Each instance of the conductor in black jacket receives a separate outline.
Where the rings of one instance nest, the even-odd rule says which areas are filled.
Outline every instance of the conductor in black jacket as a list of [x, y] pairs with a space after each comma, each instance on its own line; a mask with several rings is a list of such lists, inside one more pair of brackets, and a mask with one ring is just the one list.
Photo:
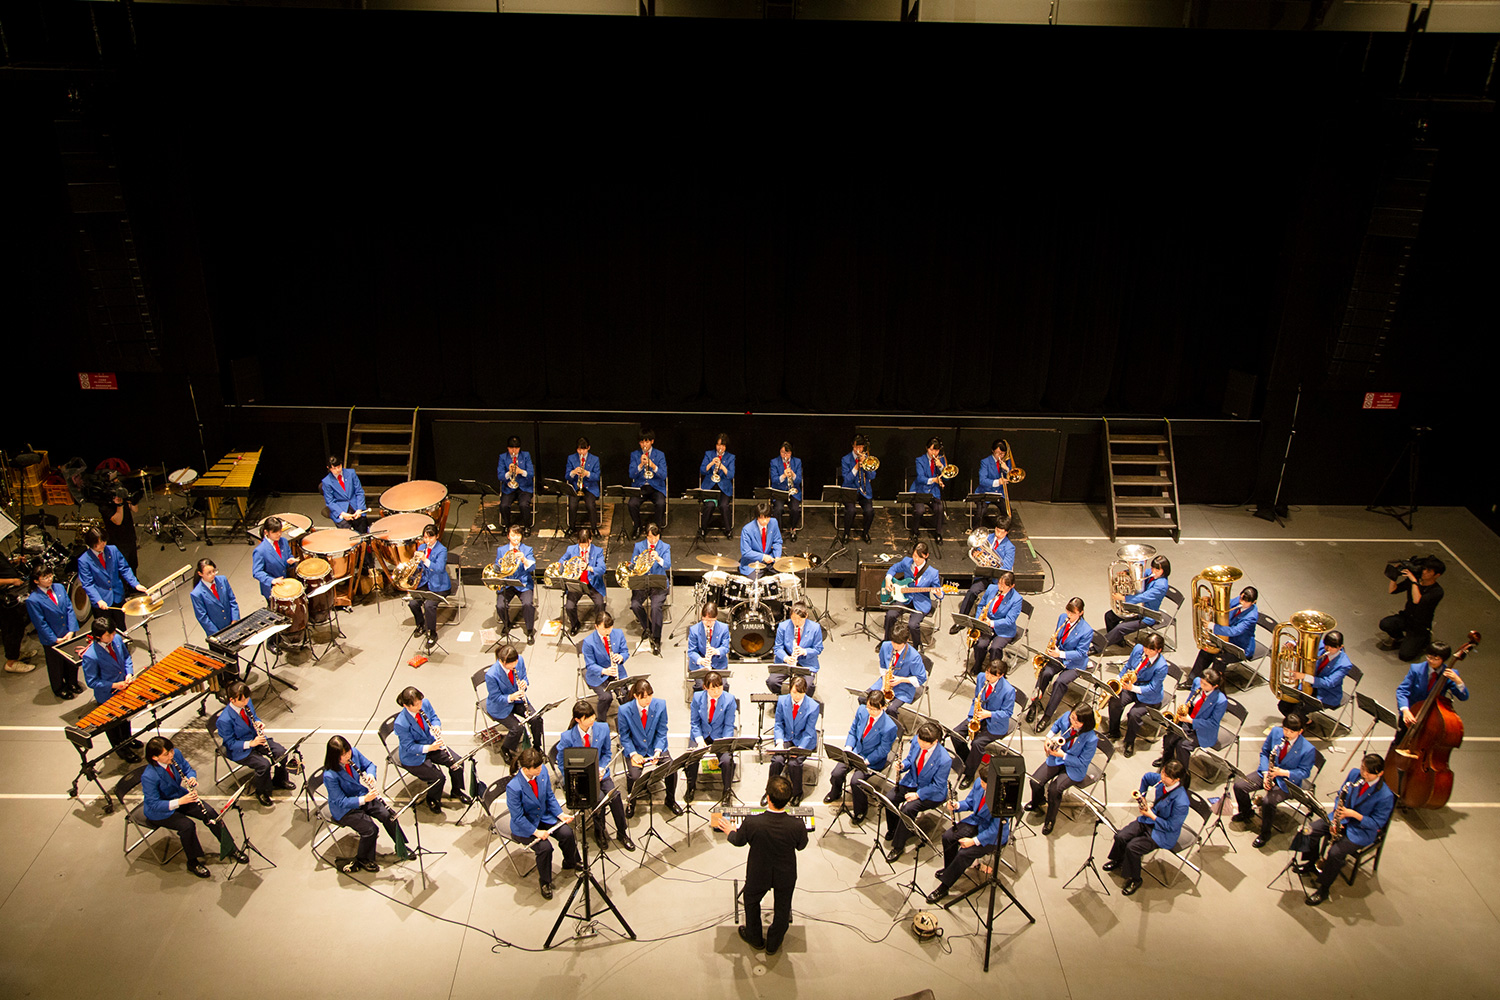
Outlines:
[[[786, 814], [785, 810], [793, 790], [789, 780], [779, 775], [769, 780], [766, 789], [768, 808], [766, 812], [745, 817], [738, 828], [732, 828], [720, 813], [713, 813], [710, 820], [714, 828], [727, 833], [730, 844], [749, 847], [743, 896], [747, 924], [738, 928], [739, 936], [757, 950], [763, 948], [769, 956], [778, 951], [791, 920], [792, 899], [797, 877], [796, 852], [806, 847], [809, 838], [802, 820]], [[763, 937], [760, 904], [766, 892], [774, 889], [774, 913], [768, 934]]]

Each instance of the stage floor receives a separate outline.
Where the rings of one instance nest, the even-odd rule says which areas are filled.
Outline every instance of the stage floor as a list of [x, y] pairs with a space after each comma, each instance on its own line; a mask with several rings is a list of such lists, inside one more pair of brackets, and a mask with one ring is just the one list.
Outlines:
[[[829, 831], [826, 772], [807, 794], [819, 825], [800, 861], [794, 921], [780, 956], [751, 953], [733, 931], [733, 879], [742, 878], [746, 855], [703, 827], [657, 810], [654, 824], [674, 850], [640, 868], [641, 854], [612, 851], [602, 877], [641, 941], [622, 940], [612, 916], [598, 917], [599, 937], [540, 952], [572, 882], [560, 874], [550, 903], [501, 856], [484, 867], [488, 836], [478, 816], [450, 806], [439, 820], [419, 807], [423, 845], [449, 852], [431, 863], [425, 887], [414, 865], [393, 865], [356, 881], [315, 863], [307, 848], [314, 829], [281, 791], [270, 810], [251, 803], [243, 810], [250, 837], [275, 862], [226, 881], [230, 865], [211, 861], [212, 881], [195, 880], [176, 859], [163, 869], [144, 853], [121, 857], [122, 814], [105, 815], [92, 784], [66, 797], [79, 762], [61, 729], [87, 711], [87, 697], [59, 704], [42, 673], [0, 675], [0, 921], [0, 995], [53, 996], [75, 989], [85, 968], [121, 998], [202, 995], [230, 961], [239, 980], [260, 994], [390, 996], [405, 988], [452, 998], [557, 997], [897, 997], [928, 988], [939, 998], [1094, 997], [1171, 977], [1187, 990], [1200, 978], [1217, 997], [1259, 997], [1267, 975], [1298, 982], [1339, 982], [1342, 993], [1383, 997], [1439, 988], [1452, 997], [1492, 996], [1499, 929], [1500, 867], [1492, 847], [1500, 833], [1500, 700], [1484, 645], [1463, 666], [1474, 697], [1459, 706], [1468, 736], [1453, 756], [1456, 789], [1448, 808], [1396, 816], [1378, 874], [1337, 888], [1321, 909], [1305, 907], [1301, 892], [1265, 888], [1287, 860], [1287, 834], [1258, 851], [1240, 826], [1193, 857], [1204, 870], [1123, 898], [1114, 876], [1068, 882], [1088, 856], [1093, 825], [1066, 812], [1049, 838], [1028, 828], [1005, 853], [1018, 872], [1006, 880], [1038, 923], [1010, 909], [996, 919], [992, 971], [981, 972], [983, 936], [966, 905], [938, 914], [944, 939], [921, 944], [908, 931], [913, 912], [932, 908], [899, 886], [913, 876], [911, 848], [895, 871], [877, 858], [861, 878], [875, 828]], [[1247, 511], [1185, 507], [1182, 543], [1152, 541], [1171, 558], [1179, 588], [1210, 563], [1239, 565], [1277, 619], [1309, 606], [1335, 615], [1366, 678], [1361, 688], [1389, 706], [1405, 666], [1375, 647], [1375, 622], [1399, 606], [1380, 573], [1387, 558], [1434, 551], [1448, 563], [1437, 629], [1443, 638], [1492, 629], [1500, 612], [1500, 541], [1464, 510], [1422, 509], [1413, 535], [1390, 519], [1356, 509], [1300, 509], [1284, 527], [1253, 519]], [[339, 732], [382, 761], [376, 730], [404, 685], [417, 684], [443, 715], [445, 736], [463, 753], [477, 728], [470, 674], [489, 663], [482, 635], [496, 620], [491, 592], [467, 585], [468, 607], [440, 631], [445, 651], [412, 670], [411, 614], [397, 601], [369, 602], [344, 615], [344, 652], [296, 656], [278, 671], [300, 689], [255, 700], [276, 738], [287, 744], [317, 727], [314, 745]], [[1114, 548], [1087, 507], [1027, 504], [1027, 529], [1057, 575], [1035, 596], [1035, 630], [1046, 630], [1071, 595], [1085, 598], [1090, 622], [1099, 625]], [[820, 677], [829, 739], [847, 731], [855, 706], [842, 689], [876, 679], [873, 642], [847, 633], [859, 622], [850, 587], [813, 585], [833, 619]], [[151, 582], [206, 553], [232, 581], [245, 612], [259, 605], [246, 544], [163, 550], [143, 540], [141, 580]], [[932, 649], [931, 712], [951, 725], [962, 719], [973, 690], [958, 683], [963, 643], [943, 630]], [[540, 639], [527, 649], [535, 702], [574, 698], [578, 659], [566, 641]], [[637, 648], [631, 673], [649, 673], [667, 703], [674, 750], [688, 741], [681, 678], [685, 646], [669, 638], [660, 659]], [[1157, 752], [1155, 744], [1109, 765], [1109, 819], [1123, 826], [1133, 813], [1129, 796]], [[181, 590], [152, 628], [158, 651], [203, 639]], [[1249, 709], [1240, 760], [1251, 763], [1276, 707], [1262, 684], [1238, 695]], [[168, 729], [204, 777], [213, 773], [208, 739], [187, 710]], [[1359, 717], [1355, 736], [1317, 745], [1330, 753], [1319, 796], [1330, 799], [1366, 719]], [[747, 733], [757, 724], [749, 693], [763, 688], [761, 668], [742, 668], [734, 679]], [[758, 799], [768, 765], [743, 754], [741, 797]], [[924, 849], [915, 875], [924, 892], [934, 887], [933, 857]], [[316, 497], [275, 499], [273, 508], [315, 512]], [[505, 780], [498, 759], [480, 754], [481, 779]], [[1412, 952], [1412, 932], [1457, 945]], [[541, 618], [556, 615], [558, 594], [542, 590]], [[610, 587], [610, 607], [626, 621], [624, 590]], [[1027, 731], [1022, 750], [1034, 767], [1040, 745]], [[630, 823], [637, 843], [648, 826], [644, 808]], [[549, 732], [566, 722], [565, 707], [546, 717]], [[1101, 826], [1095, 847], [1102, 863], [1110, 830]], [[676, 587], [677, 608], [690, 607], [691, 588]], [[109, 762], [102, 777], [110, 785], [123, 769]]]

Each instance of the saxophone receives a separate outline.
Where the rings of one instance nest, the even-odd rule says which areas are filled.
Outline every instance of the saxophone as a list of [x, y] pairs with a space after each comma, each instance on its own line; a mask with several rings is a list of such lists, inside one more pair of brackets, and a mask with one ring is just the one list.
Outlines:
[[968, 724], [968, 732], [971, 740], [977, 737], [981, 727], [981, 723], [977, 714], [982, 708], [983, 692], [979, 691], [976, 695]]
[[1334, 817], [1334, 813], [1343, 806], [1346, 797], [1354, 782], [1350, 780], [1342, 786], [1335, 800], [1335, 808], [1330, 814], [1330, 843], [1339, 839], [1344, 833], [1342, 822]]
[[1046, 651], [1046, 655], [1041, 654], [1037, 654], [1033, 659], [1035, 670], [1035, 675], [1038, 679], [1042, 669], [1046, 666], [1049, 661], [1049, 657], [1057, 657], [1059, 653], [1057, 645], [1057, 632], [1050, 638]]
[[895, 692], [894, 689], [893, 674], [895, 663], [894, 656], [883, 674], [882, 689], [888, 706], [893, 701]]
[[1111, 701], [1120, 696], [1127, 687], [1134, 684], [1138, 678], [1137, 670], [1126, 670], [1116, 679], [1112, 679], [1107, 682], [1109, 694], [1101, 694], [1096, 710], [1101, 713], [1106, 712]]

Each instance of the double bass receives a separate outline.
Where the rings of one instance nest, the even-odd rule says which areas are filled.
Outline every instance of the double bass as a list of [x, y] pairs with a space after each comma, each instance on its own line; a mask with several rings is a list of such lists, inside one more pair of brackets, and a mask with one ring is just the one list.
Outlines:
[[1465, 657], [1480, 642], [1481, 634], [1470, 630], [1467, 641], [1439, 671], [1426, 698], [1414, 713], [1414, 721], [1403, 737], [1387, 754], [1384, 776], [1401, 806], [1408, 808], [1442, 808], [1448, 801], [1453, 787], [1453, 774], [1448, 763], [1451, 751], [1463, 741], [1463, 725], [1450, 700], [1443, 693], [1447, 686], [1442, 672]]

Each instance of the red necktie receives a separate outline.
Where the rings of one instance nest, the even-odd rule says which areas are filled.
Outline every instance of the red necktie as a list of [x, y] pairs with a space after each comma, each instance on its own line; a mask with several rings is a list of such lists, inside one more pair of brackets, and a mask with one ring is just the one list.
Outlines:
[[649, 709], [643, 708], [641, 711], [641, 725], [644, 731], [647, 724], [648, 713]]
[[249, 726], [253, 729], [254, 727], [246, 709], [241, 709], [239, 713], [247, 726]]
[[534, 795], [539, 801], [540, 798], [537, 780], [534, 778], [529, 780], [530, 785]]
[[177, 773], [173, 764], [168, 764], [166, 769], [168, 770], [169, 775], [175, 783], [179, 781]]
[[108, 651], [113, 659], [118, 663], [119, 661], [117, 654], [116, 654], [112, 644], [105, 647]]
[[338, 477], [338, 481], [341, 489], [345, 489], [345, 481], [341, 473]]
[[273, 542], [273, 544], [278, 556], [278, 558], [282, 558], [281, 548], [279, 539]]
[[591, 733], [585, 731], [584, 736], [584, 748], [591, 748]]
[[986, 686], [983, 696], [984, 701], [988, 700], [993, 690], [993, 683], [991, 683]]
[[51, 599], [55, 606], [60, 606], [58, 599], [55, 592], [51, 590], [47, 592], [50, 599]]
[[1205, 697], [1201, 692], [1196, 698], [1190, 710], [1190, 717], [1195, 719], [1200, 710], [1205, 699]]
[[792, 702], [792, 719], [794, 723], [796, 719], [799, 707], [799, 706], [796, 702]]
[[929, 475], [932, 476], [937, 476], [937, 468], [934, 460], [930, 458], [929, 461], [930, 470]]
[[420, 711], [418, 711], [415, 716], [417, 724], [418, 724], [424, 734], [428, 732], [425, 720]]
[[611, 656], [609, 638], [606, 634], [603, 638], [604, 649], [607, 657]]
[[1065, 749], [1070, 751], [1078, 734], [1070, 729], [1068, 738], [1065, 744]]
[[708, 713], [708, 720], [711, 725], [712, 723], [715, 712], [717, 698], [709, 700]]
[[1369, 782], [1363, 782], [1359, 791], [1358, 795], [1361, 799], [1368, 791], [1369, 787]]
[[761, 544], [763, 554], [766, 550], [767, 546], [767, 538], [768, 526], [763, 526], [761, 529]]
[[1289, 741], [1284, 740], [1280, 748], [1278, 756], [1278, 763], [1284, 762], [1286, 756], [1289, 748]]
[[514, 668], [507, 671], [509, 682], [512, 687], [516, 686], [515, 672]]
[[100, 550], [100, 552], [96, 554], [102, 568], [106, 568], [106, 557], [104, 552]]
[[214, 598], [217, 600], [219, 599], [219, 594], [217, 590], [216, 582], [211, 585], [211, 590]]
[[1058, 645], [1061, 646], [1065, 644], [1073, 623], [1070, 620], [1064, 627], [1059, 640]]
[[927, 751], [924, 748], [919, 755], [919, 756], [914, 774], [919, 775], [923, 767], [927, 755]]
[[873, 718], [871, 718], [866, 727], [861, 737], [861, 743], [866, 738], [867, 738], [873, 728], [874, 722]]
[[1002, 598], [998, 593], [993, 603], [988, 617], [997, 617]]
[[1327, 665], [1329, 658], [1325, 653], [1320, 659], [1315, 669], [1314, 674], [1315, 676], [1320, 674], [1322, 669]]
[[801, 624], [794, 626], [794, 648], [800, 647]]
[[981, 795], [981, 799], [975, 811], [977, 813], [983, 811], [987, 798], [987, 792]]
[[[587, 547], [580, 549], [579, 555], [585, 560], [585, 565], [580, 576], [580, 582], [585, 585], [589, 583], [587, 564], [589, 557], [589, 551]], [[606, 652], [608, 652], [607, 643], [606, 639]]]
[[993, 547], [994, 551], [998, 552], [999, 545], [1000, 543], [1000, 539], [998, 535], [993, 535], [992, 538], [994, 539], [993, 543]]
[[349, 764], [345, 764], [346, 770], [351, 777], [355, 777], [352, 767], [352, 762]]

